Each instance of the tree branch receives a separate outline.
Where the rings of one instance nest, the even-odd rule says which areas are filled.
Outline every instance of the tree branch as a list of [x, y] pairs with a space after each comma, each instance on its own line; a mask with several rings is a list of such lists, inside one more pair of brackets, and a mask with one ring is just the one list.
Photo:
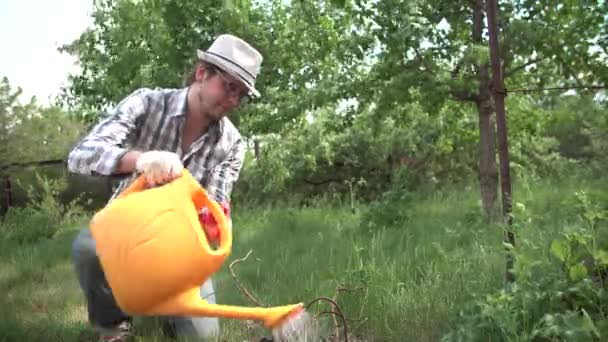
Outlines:
[[546, 58], [542, 57], [539, 57], [517, 66], [509, 70], [504, 73], [504, 78], [505, 78], [509, 77], [518, 72], [533, 64], [535, 64], [539, 62], [544, 59]]
[[253, 251], [251, 249], [244, 258], [234, 260], [229, 266], [229, 269], [232, 276], [240, 290], [256, 305], [259, 307], [264, 307], [266, 306], [262, 304], [254, 297], [249, 292], [242, 284], [237, 277], [233, 269], [233, 266], [238, 263], [247, 260], [250, 255]]
[[463, 59], [460, 59], [456, 64], [453, 70], [450, 72], [451, 76], [452, 79], [456, 79], [458, 76], [460, 72], [460, 70], [462, 66]]
[[469, 2], [472, 6], [473, 12], [473, 22], [472, 37], [472, 41], [476, 43], [481, 43], [482, 39], [483, 28], [484, 10], [484, 0], [477, 0]]
[[[451, 96], [460, 101], [477, 101], [478, 95], [472, 92], [463, 90], [459, 90], [455, 89], [450, 85], [450, 92]], [[450, 72], [452, 80], [455, 80], [458, 76], [462, 67], [463, 61], [461, 58], [457, 63], [453, 70]]]
[[424, 58], [417, 47], [413, 47], [414, 53], [415, 51], [416, 56], [421, 62], [421, 63], [429, 72], [433, 72], [434, 68], [426, 62]]
[[460, 101], [467, 101], [476, 102], [478, 99], [478, 95], [472, 92], [463, 90], [457, 90], [450, 87], [450, 92], [451, 96]]
[[584, 85], [578, 77], [577, 77], [575, 72], [569, 67], [567, 63], [565, 63], [563, 59], [558, 55], [557, 54], [556, 57], [562, 65], [568, 75], [573, 78], [574, 82], [578, 85], [577, 86], [582, 88], [585, 86]]

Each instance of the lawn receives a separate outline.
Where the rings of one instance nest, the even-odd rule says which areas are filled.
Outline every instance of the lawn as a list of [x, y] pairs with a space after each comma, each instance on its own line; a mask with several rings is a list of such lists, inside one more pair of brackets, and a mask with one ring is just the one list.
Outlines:
[[[264, 305], [281, 305], [309, 301], [322, 296], [335, 298], [346, 316], [351, 340], [378, 341], [437, 341], [450, 331], [464, 305], [472, 300], [497, 291], [504, 286], [504, 251], [500, 226], [485, 224], [481, 216], [477, 187], [461, 185], [430, 193], [414, 194], [403, 201], [381, 202], [352, 207], [326, 203], [305, 207], [297, 207], [286, 204], [260, 207], [235, 206], [233, 251], [225, 266], [214, 276], [218, 303], [252, 306], [252, 302], [237, 285], [229, 271], [228, 264], [252, 251], [248, 259], [233, 266], [238, 279], [253, 296]], [[1, 240], [0, 261], [0, 341], [96, 341], [86, 319], [86, 308], [72, 268], [70, 253], [71, 243], [79, 228], [87, 224], [89, 215], [73, 222], [65, 223], [52, 238], [19, 244], [8, 238]], [[603, 194], [604, 183], [599, 180], [573, 180], [557, 182], [529, 181], [519, 183], [515, 188], [514, 220], [519, 238], [548, 248], [551, 240], [576, 219], [576, 210], [571, 204], [577, 190]], [[270, 333], [249, 322], [222, 319], [221, 324], [223, 341], [258, 341]], [[161, 332], [155, 319], [138, 317], [135, 321], [140, 341], [170, 341]], [[324, 304], [311, 307], [314, 312], [329, 310], [330, 306]]]

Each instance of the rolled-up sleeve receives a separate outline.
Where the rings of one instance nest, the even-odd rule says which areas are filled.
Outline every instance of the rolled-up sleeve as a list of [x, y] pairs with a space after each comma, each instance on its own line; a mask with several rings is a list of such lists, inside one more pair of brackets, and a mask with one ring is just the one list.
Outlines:
[[131, 94], [123, 100], [103, 119], [94, 127], [88, 135], [84, 137], [74, 149], [69, 153], [67, 162], [69, 171], [87, 175], [111, 175], [115, 172], [119, 159], [128, 151], [122, 145], [130, 134], [137, 130], [136, 121], [146, 115], [147, 111], [147, 89], [139, 89]]
[[214, 167], [207, 182], [204, 186], [211, 198], [220, 203], [225, 201], [229, 201], [231, 192], [235, 182], [237, 181], [245, 158], [245, 143], [240, 137], [233, 145], [225, 159], [220, 163]]

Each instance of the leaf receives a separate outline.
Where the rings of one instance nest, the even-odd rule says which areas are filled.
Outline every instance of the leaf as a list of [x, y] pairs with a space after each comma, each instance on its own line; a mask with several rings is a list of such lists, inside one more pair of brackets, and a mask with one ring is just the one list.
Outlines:
[[582, 309], [583, 319], [582, 325], [583, 327], [586, 331], [590, 331], [595, 337], [599, 337], [600, 335], [599, 331], [593, 320], [589, 315], [585, 309]]
[[579, 281], [583, 279], [587, 276], [587, 270], [583, 263], [579, 263], [574, 265], [569, 268], [569, 275], [572, 281]]
[[551, 244], [551, 251], [554, 256], [560, 260], [560, 261], [565, 262], [570, 254], [570, 250], [569, 245], [567, 241], [561, 240], [554, 240]]
[[597, 254], [596, 255], [596, 259], [599, 263], [601, 265], [608, 265], [608, 252], [605, 250], [598, 250]]
[[332, 4], [340, 8], [344, 8], [346, 4], [346, 0], [331, 0]]

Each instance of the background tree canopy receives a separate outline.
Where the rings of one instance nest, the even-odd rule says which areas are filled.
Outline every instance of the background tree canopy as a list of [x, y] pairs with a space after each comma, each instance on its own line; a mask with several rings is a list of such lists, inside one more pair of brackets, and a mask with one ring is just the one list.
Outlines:
[[[495, 213], [498, 182], [485, 5], [483, 0], [460, 1], [427, 0], [411, 1], [212, 1], [201, 7], [197, 1], [102, 1], [95, 2], [95, 25], [62, 49], [78, 58], [83, 71], [73, 76], [61, 99], [68, 105], [99, 109], [112, 104], [139, 87], [180, 87], [191, 67], [196, 49], [206, 48], [218, 34], [229, 31], [253, 43], [266, 57], [258, 84], [264, 96], [232, 117], [244, 135], [255, 141], [260, 160], [250, 160], [245, 172], [244, 183], [256, 182], [262, 189], [289, 193], [295, 190], [315, 193], [345, 189], [353, 179], [365, 180], [368, 194], [388, 189], [396, 169], [407, 168], [416, 176], [406, 186], [452, 180], [477, 174], [486, 215]], [[608, 84], [607, 21], [608, 4], [604, 1], [564, 2], [556, 5], [553, 1], [499, 1], [501, 53], [507, 90]], [[589, 149], [566, 152], [559, 128], [574, 124], [587, 145], [600, 136], [589, 132], [602, 130], [603, 117], [590, 114], [581, 121], [554, 114], [555, 104], [581, 101], [590, 112], [605, 110], [604, 91], [581, 89], [571, 93], [573, 100], [562, 97], [563, 92], [508, 93], [508, 114], [516, 164], [535, 171], [552, 172], [555, 168], [543, 164], [545, 160], [589, 156]]]

